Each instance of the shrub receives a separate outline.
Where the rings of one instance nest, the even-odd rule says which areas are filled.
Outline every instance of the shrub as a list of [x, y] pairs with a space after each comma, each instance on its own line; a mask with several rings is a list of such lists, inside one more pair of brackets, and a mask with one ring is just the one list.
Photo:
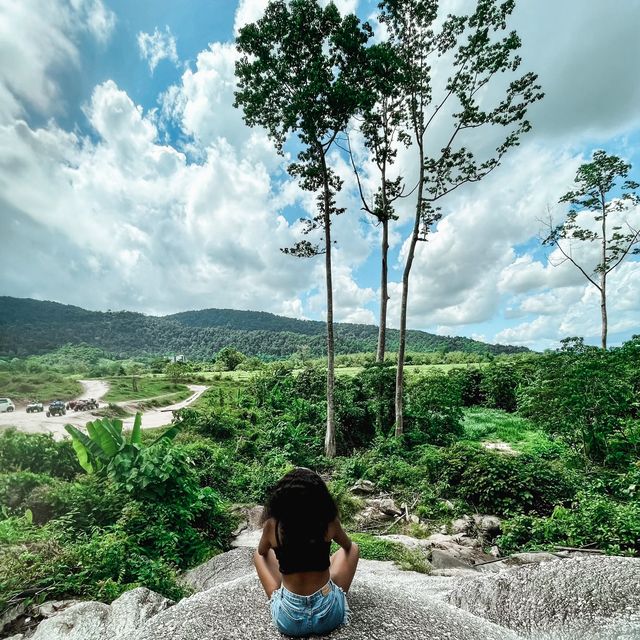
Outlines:
[[506, 363], [493, 363], [485, 367], [482, 371], [482, 379], [480, 383], [480, 394], [484, 397], [483, 404], [489, 408], [500, 409], [510, 412], [514, 412], [517, 407], [517, 398], [516, 393], [520, 380], [520, 376], [516, 365], [512, 363]]
[[557, 463], [529, 455], [514, 456], [491, 452], [479, 447], [473, 447], [460, 443], [451, 447], [445, 454], [443, 477], [449, 488], [450, 495], [463, 499], [477, 510], [501, 515], [525, 512], [549, 513], [555, 506], [569, 501], [575, 493], [576, 481], [567, 470]]
[[636, 500], [623, 502], [589, 491], [579, 492], [570, 508], [557, 506], [549, 517], [540, 517], [523, 515], [517, 516], [503, 523], [503, 534], [498, 541], [500, 548], [507, 552], [518, 549], [536, 549], [553, 547], [557, 545], [574, 547], [593, 546], [613, 554], [628, 553], [640, 553], [640, 503]]
[[460, 390], [462, 407], [469, 407], [482, 405], [485, 401], [485, 397], [482, 390], [483, 370], [477, 367], [457, 367], [450, 370], [447, 375], [453, 385], [456, 385]]
[[0, 472], [23, 471], [29, 471], [66, 479], [71, 479], [81, 471], [70, 441], [66, 440], [56, 442], [51, 434], [27, 434], [11, 429], [7, 429], [0, 434]]
[[45, 474], [36, 474], [29, 471], [19, 471], [0, 475], [0, 507], [4, 507], [10, 511], [24, 511], [24, 502], [28, 495], [38, 486], [50, 484], [55, 481], [49, 476]]
[[405, 410], [407, 426], [406, 433], [407, 443], [411, 446], [428, 443], [432, 444], [445, 445], [453, 441], [463, 433], [462, 420], [461, 395], [459, 385], [451, 384], [451, 380], [447, 375], [440, 373], [434, 373], [409, 380], [406, 386], [406, 401]]
[[565, 340], [562, 349], [539, 358], [535, 375], [531, 383], [522, 387], [519, 393], [520, 412], [551, 435], [559, 437], [588, 461], [610, 465], [625, 465], [640, 454], [640, 424], [637, 400], [640, 389], [640, 369], [638, 365], [640, 353], [640, 337], [636, 337], [621, 347], [605, 351], [599, 348], [586, 346], [580, 339]]

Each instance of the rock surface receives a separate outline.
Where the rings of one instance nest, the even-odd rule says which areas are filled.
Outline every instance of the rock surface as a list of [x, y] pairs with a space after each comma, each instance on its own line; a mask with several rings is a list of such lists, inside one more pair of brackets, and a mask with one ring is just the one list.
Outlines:
[[540, 562], [523, 566], [507, 571], [457, 583], [448, 598], [449, 603], [531, 638], [610, 640], [633, 639], [640, 638], [640, 559], [619, 557], [586, 557], [582, 556], [554, 562]]
[[[335, 640], [577, 640], [637, 640], [640, 636], [640, 560], [631, 558], [581, 557], [552, 561], [543, 554], [530, 554], [529, 564], [505, 569], [498, 574], [463, 571], [463, 577], [455, 579], [402, 571], [389, 562], [362, 561], [348, 596], [352, 612], [351, 625], [337, 629], [330, 637]], [[31, 640], [277, 640], [284, 638], [272, 626], [267, 601], [253, 568], [251, 549], [239, 548], [218, 556], [184, 576], [185, 582], [200, 591], [176, 604], [146, 589], [138, 589], [125, 593], [110, 606], [94, 602], [79, 603], [43, 622]], [[440, 550], [434, 547], [431, 552], [437, 556]]]
[[114, 601], [111, 606], [103, 603], [90, 601], [78, 603], [56, 615], [41, 622], [31, 640], [110, 640], [117, 637], [124, 639], [130, 636], [135, 630], [157, 614], [175, 603], [145, 588], [137, 588], [127, 592]]

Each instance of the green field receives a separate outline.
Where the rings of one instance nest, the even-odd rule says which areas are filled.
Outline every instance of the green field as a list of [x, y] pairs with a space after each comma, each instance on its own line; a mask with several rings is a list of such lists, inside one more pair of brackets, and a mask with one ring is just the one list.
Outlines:
[[[131, 400], [139, 400], [155, 398], [181, 392], [186, 394], [182, 399], [189, 396], [189, 391], [186, 385], [171, 382], [163, 378], [147, 377], [139, 377], [137, 380], [137, 390], [133, 390], [133, 385], [131, 377], [123, 377], [110, 378], [106, 380], [110, 386], [109, 390], [103, 399], [106, 402], [117, 402]], [[172, 398], [171, 402], [176, 401]]]
[[82, 392], [82, 386], [76, 379], [55, 372], [22, 373], [20, 372], [0, 372], [0, 397], [9, 397], [17, 406], [27, 404], [31, 399], [46, 403], [58, 398], [68, 400], [80, 396]]
[[509, 444], [514, 450], [525, 453], [551, 448], [556, 449], [561, 446], [557, 441], [552, 440], [542, 431], [534, 427], [530, 421], [517, 415], [497, 409], [476, 407], [464, 409], [464, 420], [463, 425], [466, 440], [478, 442], [503, 442]]

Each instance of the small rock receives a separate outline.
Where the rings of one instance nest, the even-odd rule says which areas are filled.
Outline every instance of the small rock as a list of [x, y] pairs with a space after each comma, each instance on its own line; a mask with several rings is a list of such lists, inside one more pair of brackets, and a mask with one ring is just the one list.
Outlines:
[[443, 507], [449, 510], [454, 510], [455, 508], [454, 504], [449, 500], [447, 499], [443, 499], [439, 501]]
[[386, 515], [394, 517], [397, 516], [402, 515], [403, 511], [399, 508], [391, 498], [385, 498], [381, 499], [370, 499], [366, 500], [366, 504], [371, 507]]
[[416, 524], [420, 524], [420, 520], [419, 517], [414, 514], [411, 514], [409, 517], [410, 522]]
[[490, 540], [500, 534], [501, 530], [501, 521], [498, 517], [490, 515], [483, 515], [477, 514], [473, 516], [474, 523], [477, 529], [479, 536], [482, 540]]
[[488, 553], [492, 556], [496, 558], [499, 558], [501, 554], [500, 555], [500, 551], [497, 545], [493, 545]]
[[508, 566], [518, 566], [522, 565], [555, 561], [561, 559], [557, 556], [553, 554], [544, 552], [534, 552], [530, 553], [524, 552], [511, 555], [504, 560], [504, 564]]
[[431, 555], [431, 563], [434, 569], [442, 570], [443, 569], [473, 569], [472, 566], [455, 557], [449, 552], [437, 549], [433, 549]]
[[460, 518], [453, 520], [451, 524], [451, 530], [453, 534], [465, 534], [471, 531], [473, 525], [473, 521], [471, 517], [467, 515], [465, 515]]
[[37, 607], [36, 610], [37, 614], [45, 618], [49, 618], [78, 603], [78, 600], [62, 600], [60, 601], [48, 601]]
[[366, 480], [361, 479], [357, 481], [355, 485], [350, 488], [350, 492], [356, 495], [368, 495], [372, 494], [375, 490], [375, 486], [373, 482]]

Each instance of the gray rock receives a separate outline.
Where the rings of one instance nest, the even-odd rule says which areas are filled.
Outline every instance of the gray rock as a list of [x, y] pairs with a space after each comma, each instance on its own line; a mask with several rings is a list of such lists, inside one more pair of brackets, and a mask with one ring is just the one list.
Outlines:
[[501, 532], [501, 521], [498, 517], [490, 515], [483, 515], [477, 514], [473, 516], [474, 523], [480, 536], [485, 539], [491, 539], [496, 536]]
[[397, 516], [402, 515], [403, 511], [399, 508], [391, 498], [383, 498], [381, 499], [370, 499], [366, 500], [367, 506], [373, 507], [379, 511], [383, 514], [394, 517]]
[[33, 636], [33, 640], [103, 640], [107, 638], [106, 632], [111, 606], [98, 602], [89, 601], [77, 604], [55, 616], [42, 621]]
[[201, 565], [184, 573], [181, 578], [181, 583], [196, 591], [203, 591], [218, 585], [247, 575], [254, 572], [253, 559], [254, 549], [250, 547], [240, 547], [223, 554], [218, 555]]
[[480, 578], [457, 583], [448, 598], [449, 603], [530, 637], [569, 640], [611, 640], [640, 638], [640, 559], [633, 558], [592, 556], [567, 559], [560, 562], [542, 562], [530, 564], [496, 574], [485, 575]]
[[256, 549], [258, 545], [261, 537], [262, 531], [260, 530], [245, 530], [241, 533], [232, 541], [231, 546], [235, 548], [241, 548], [243, 547]]
[[173, 602], [145, 588], [137, 588], [125, 593], [113, 602], [111, 606], [98, 602], [89, 601], [76, 604], [52, 617], [46, 619], [41, 622], [31, 640], [111, 640], [116, 637], [126, 638], [152, 617], [171, 606]]
[[350, 488], [350, 492], [356, 495], [369, 495], [375, 492], [375, 486], [373, 482], [366, 480], [360, 479]]
[[48, 601], [36, 607], [36, 614], [42, 617], [47, 618], [54, 616], [74, 605], [79, 603], [81, 601], [75, 600], [62, 600], [60, 601]]
[[107, 628], [107, 637], [115, 637], [122, 634], [131, 633], [151, 618], [175, 604], [173, 601], [145, 588], [136, 588], [125, 593], [112, 603]]
[[464, 562], [460, 558], [455, 556], [450, 552], [439, 549], [433, 549], [431, 552], [431, 563], [434, 569], [438, 570], [447, 569], [461, 569], [472, 570], [472, 566], [468, 563]]
[[[398, 589], [396, 584], [388, 584], [384, 573], [376, 578], [359, 571], [349, 594], [349, 601], [352, 612], [351, 626], [340, 628], [330, 635], [335, 640], [424, 640], [426, 629], [430, 640], [519, 640], [517, 634], [450, 606], [438, 599], [427, 596], [413, 584], [410, 571], [404, 589]], [[153, 618], [131, 636], [117, 640], [261, 640], [281, 640], [282, 636], [272, 625], [265, 595], [255, 576], [247, 576], [200, 593], [182, 601], [175, 606]], [[416, 581], [417, 586], [429, 577], [421, 576]]]
[[465, 515], [460, 518], [453, 520], [451, 524], [451, 532], [454, 534], [466, 534], [471, 532], [473, 528], [473, 521], [471, 517], [467, 515]]
[[554, 554], [543, 552], [538, 552], [528, 553], [524, 552], [522, 553], [513, 554], [503, 560], [504, 565], [508, 567], [545, 562], [550, 562], [560, 560], [561, 558]]
[[22, 634], [16, 634], [4, 639], [7, 640], [24, 640], [25, 636]]

